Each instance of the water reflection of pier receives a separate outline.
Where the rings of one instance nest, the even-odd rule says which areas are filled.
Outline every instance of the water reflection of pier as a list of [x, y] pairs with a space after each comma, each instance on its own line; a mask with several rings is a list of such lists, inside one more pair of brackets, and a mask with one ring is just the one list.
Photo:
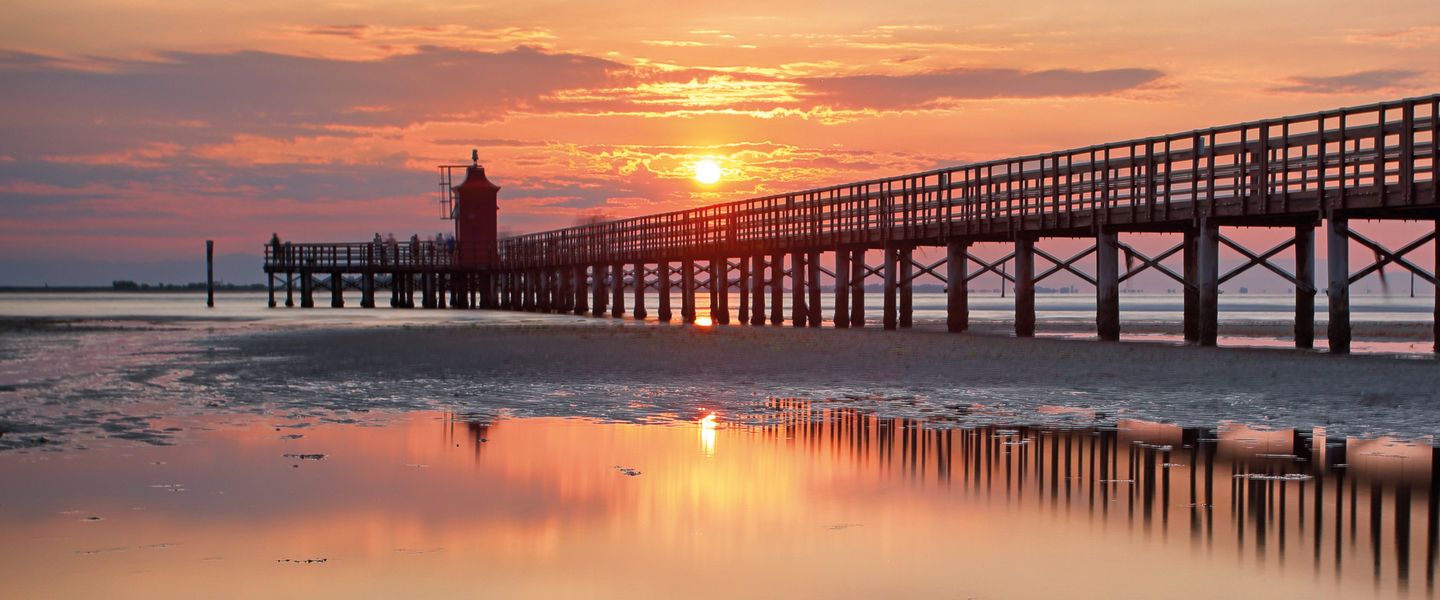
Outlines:
[[[982, 501], [1003, 502], [1020, 509], [1039, 509], [1114, 526], [1128, 526], [1168, 542], [1187, 540], [1210, 551], [1233, 551], [1238, 558], [1294, 568], [1307, 561], [1318, 571], [1355, 574], [1348, 561], [1367, 561], [1377, 585], [1385, 582], [1403, 590], [1411, 584], [1412, 569], [1423, 567], [1427, 588], [1434, 590], [1440, 513], [1436, 451], [1430, 444], [1387, 439], [1327, 439], [1323, 431], [1263, 430], [1225, 424], [1216, 429], [1189, 428], [1138, 421], [1122, 421], [1115, 427], [948, 427], [934, 420], [878, 417], [852, 408], [831, 408], [802, 400], [772, 399], [773, 418], [733, 426], [756, 430], [763, 438], [807, 452], [820, 453], [881, 478], [950, 487]], [[1423, 537], [1423, 553], [1414, 549]]]

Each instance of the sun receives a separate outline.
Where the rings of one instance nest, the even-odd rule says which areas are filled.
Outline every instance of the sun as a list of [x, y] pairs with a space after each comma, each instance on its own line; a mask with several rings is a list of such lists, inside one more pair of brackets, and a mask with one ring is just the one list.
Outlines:
[[722, 170], [719, 164], [712, 159], [708, 159], [701, 160], [695, 164], [694, 171], [694, 178], [699, 182], [707, 185], [716, 183], [721, 178]]

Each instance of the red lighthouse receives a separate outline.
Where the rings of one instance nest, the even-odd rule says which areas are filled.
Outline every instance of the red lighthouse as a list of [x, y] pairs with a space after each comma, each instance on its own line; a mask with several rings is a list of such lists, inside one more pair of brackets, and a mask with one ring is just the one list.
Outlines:
[[455, 238], [457, 245], [457, 266], [476, 268], [493, 266], [497, 261], [498, 253], [497, 248], [498, 186], [487, 179], [483, 166], [479, 165], [477, 153], [472, 151], [473, 164], [466, 168], [466, 179], [460, 184], [452, 187], [454, 205], [452, 214], [455, 221]]

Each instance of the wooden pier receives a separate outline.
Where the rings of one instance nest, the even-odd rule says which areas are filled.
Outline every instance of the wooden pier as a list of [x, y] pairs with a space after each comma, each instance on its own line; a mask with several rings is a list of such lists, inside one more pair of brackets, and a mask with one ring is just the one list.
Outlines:
[[[1185, 339], [1203, 345], [1216, 344], [1219, 285], [1253, 267], [1267, 268], [1295, 287], [1296, 347], [1313, 347], [1316, 228], [1327, 237], [1328, 348], [1337, 354], [1350, 351], [1349, 285], [1384, 267], [1403, 269], [1433, 286], [1437, 277], [1405, 257], [1429, 243], [1440, 265], [1436, 229], [1394, 250], [1350, 228], [1355, 220], [1418, 220], [1440, 225], [1440, 136], [1435, 135], [1440, 95], [1413, 98], [980, 163], [761, 197], [691, 209], [499, 239], [497, 253], [482, 264], [455, 260], [455, 252], [432, 243], [268, 244], [265, 263], [273, 307], [276, 276], [284, 278], [287, 307], [299, 282], [302, 306], [313, 306], [313, 289], [330, 289], [333, 307], [343, 305], [343, 290], [357, 288], [372, 307], [376, 288], [391, 289], [392, 306], [413, 306], [417, 290], [427, 307], [451, 306], [604, 315], [623, 316], [626, 290], [633, 291], [633, 316], [646, 317], [645, 290], [657, 290], [659, 320], [671, 321], [670, 293], [680, 290], [682, 321], [696, 321], [696, 293], [708, 291], [716, 324], [730, 323], [729, 293], [738, 293], [737, 323], [762, 326], [768, 289], [770, 324], [781, 325], [788, 277], [792, 326], [864, 326], [866, 281], [883, 280], [881, 323], [886, 330], [912, 326], [912, 282], [925, 275], [947, 284], [947, 328], [958, 333], [969, 328], [967, 282], [991, 272], [1014, 286], [1016, 336], [1035, 335], [1035, 284], [1057, 273], [1070, 273], [1096, 287], [1098, 336], [1109, 341], [1121, 336], [1119, 283], [1151, 269], [1183, 286]], [[1270, 249], [1254, 252], [1223, 233], [1237, 227], [1282, 229], [1289, 239]], [[1132, 233], [1169, 233], [1178, 239], [1172, 248], [1150, 256], [1125, 243]], [[1094, 240], [1087, 249], [1066, 258], [1046, 252], [1042, 243], [1055, 237]], [[1004, 244], [1011, 248], [999, 260], [985, 261], [972, 252], [979, 244]], [[1357, 269], [1347, 251], [1352, 240], [1374, 252], [1375, 260]], [[822, 274], [833, 282], [834, 311], [821, 315]], [[1219, 258], [1222, 245], [1245, 258], [1241, 265], [1222, 273]], [[942, 246], [945, 257], [932, 264], [915, 261], [915, 249]], [[1293, 248], [1297, 262], [1293, 272], [1274, 263], [1274, 256]], [[879, 265], [866, 259], [879, 250]], [[1439, 317], [1434, 330], [1440, 351]]]

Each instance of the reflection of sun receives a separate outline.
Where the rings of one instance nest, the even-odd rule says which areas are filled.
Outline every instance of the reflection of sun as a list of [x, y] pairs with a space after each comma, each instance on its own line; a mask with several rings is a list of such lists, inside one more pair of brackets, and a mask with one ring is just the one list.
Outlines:
[[716, 426], [716, 416], [713, 412], [699, 420], [700, 430], [700, 436], [702, 452], [708, 457], [713, 457], [715, 450]]
[[722, 172], [720, 165], [712, 159], [706, 159], [701, 160], [695, 164], [694, 171], [694, 178], [699, 182], [703, 184], [711, 184], [715, 183], [721, 178]]
[[695, 325], [701, 327], [709, 327], [713, 325], [712, 317], [706, 316], [698, 316], [695, 320]]

